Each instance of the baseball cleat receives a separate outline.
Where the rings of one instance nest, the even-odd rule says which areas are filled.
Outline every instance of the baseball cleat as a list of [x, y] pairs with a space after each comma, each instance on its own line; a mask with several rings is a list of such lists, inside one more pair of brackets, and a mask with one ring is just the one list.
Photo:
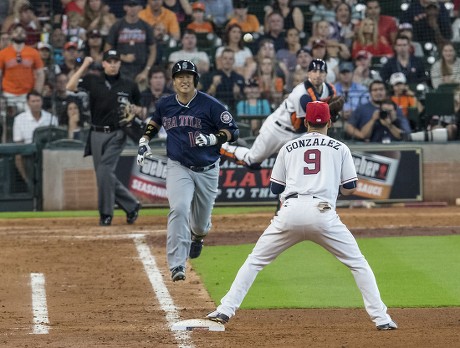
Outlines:
[[112, 216], [108, 215], [101, 215], [99, 225], [102, 226], [110, 226], [112, 221]]
[[379, 330], [394, 330], [398, 328], [397, 324], [393, 321], [390, 322], [390, 323], [379, 325], [376, 328]]
[[176, 266], [171, 272], [171, 277], [173, 282], [174, 282], [181, 280], [185, 280], [186, 279], [185, 272], [185, 268], [182, 266]]
[[139, 211], [141, 207], [140, 203], [137, 203], [137, 204], [134, 210], [128, 213], [127, 214], [127, 220], [126, 220], [128, 224], [132, 224], [137, 220], [139, 213]]
[[206, 319], [223, 324], [229, 323], [228, 322], [230, 318], [226, 315], [222, 313], [221, 313], [216, 310], [208, 314], [207, 313]]
[[189, 257], [192, 259], [197, 258], [200, 256], [203, 246], [204, 242], [201, 238], [201, 240], [192, 240], [191, 246], [190, 248]]

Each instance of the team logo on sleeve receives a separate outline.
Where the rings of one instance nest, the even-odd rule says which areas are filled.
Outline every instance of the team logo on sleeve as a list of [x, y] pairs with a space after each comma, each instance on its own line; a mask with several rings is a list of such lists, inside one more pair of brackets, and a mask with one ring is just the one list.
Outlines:
[[228, 124], [233, 120], [232, 116], [229, 111], [225, 111], [221, 114], [220, 119], [223, 123]]

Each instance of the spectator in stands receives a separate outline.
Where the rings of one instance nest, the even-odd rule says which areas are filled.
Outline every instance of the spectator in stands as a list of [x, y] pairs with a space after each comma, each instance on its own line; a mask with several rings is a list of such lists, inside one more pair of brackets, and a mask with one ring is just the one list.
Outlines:
[[265, 19], [265, 27], [268, 27], [268, 17], [272, 12], [276, 12], [280, 13], [283, 17], [284, 29], [286, 31], [291, 28], [296, 28], [300, 32], [304, 33], [304, 16], [302, 11], [299, 7], [292, 5], [292, 0], [273, 0], [271, 6], [266, 6], [265, 10], [266, 12]]
[[64, 46], [63, 57], [64, 55], [64, 62], [59, 66], [61, 70], [62, 73], [64, 73], [69, 76], [74, 73], [76, 66], [76, 59], [78, 56], [78, 44], [74, 42], [67, 42]]
[[276, 64], [277, 62], [275, 58], [265, 57], [259, 61], [256, 73], [253, 77], [258, 82], [259, 88], [261, 92], [261, 97], [268, 100], [274, 109], [281, 103], [283, 95], [284, 83], [284, 79], [276, 75]]
[[297, 58], [296, 56], [301, 47], [300, 40], [299, 31], [294, 27], [286, 30], [286, 48], [280, 50], [276, 52], [276, 56], [277, 60], [284, 63], [287, 67], [289, 72], [294, 71], [297, 64]]
[[67, 16], [70, 12], [75, 12], [80, 14], [82, 15], [84, 14], [84, 10], [85, 4], [87, 0], [72, 0], [69, 2], [64, 6], [64, 12]]
[[387, 93], [385, 83], [377, 80], [371, 83], [369, 87], [370, 99], [368, 103], [358, 106], [347, 121], [345, 128], [346, 132], [352, 140], [356, 140], [370, 142], [380, 142], [387, 143], [393, 141], [400, 141], [410, 134], [411, 130], [407, 119], [403, 116], [402, 112], [391, 100], [387, 98]]
[[[36, 128], [41, 127], [57, 126], [58, 122], [57, 118], [48, 112], [42, 109], [43, 102], [42, 95], [36, 91], [30, 91], [26, 97], [28, 109], [27, 110], [19, 114], [14, 118], [13, 129], [13, 141], [16, 143], [31, 144], [33, 141], [33, 135]], [[24, 159], [20, 154], [15, 157], [16, 166], [21, 176], [26, 183], [30, 184], [30, 180], [27, 174], [30, 169]]]
[[250, 78], [256, 73], [258, 65], [261, 63], [263, 58], [270, 58], [275, 59], [276, 65], [276, 75], [282, 78], [285, 82], [289, 72], [287, 66], [282, 62], [278, 61], [276, 58], [275, 47], [273, 41], [269, 39], [264, 39], [259, 42], [259, 48], [255, 57], [254, 58], [254, 62], [248, 67], [247, 72], [247, 78]]
[[252, 33], [259, 32], [260, 24], [258, 18], [253, 14], [248, 13], [248, 0], [234, 0], [233, 3], [234, 11], [234, 15], [230, 19], [227, 25], [228, 26], [232, 24], [238, 24], [241, 28], [244, 33]]
[[93, 67], [102, 70], [102, 66], [104, 47], [104, 42], [101, 33], [96, 29], [87, 32], [87, 40], [85, 44], [85, 56], [91, 56], [93, 59], [93, 64], [92, 62]]
[[112, 26], [117, 20], [114, 14], [110, 12], [109, 6], [105, 4], [104, 0], [87, 0], [84, 9], [84, 15], [82, 25], [88, 32], [95, 30], [99, 32], [102, 37], [106, 37], [108, 35], [109, 31]]
[[[55, 87], [51, 96], [51, 107], [50, 109], [54, 115], [57, 115], [57, 117], [61, 117], [65, 110], [68, 99], [68, 93], [66, 87], [66, 83], [67, 85], [69, 79], [67, 75], [63, 73], [61, 73], [57, 75], [56, 74]], [[59, 124], [62, 124], [62, 120], [59, 118]]]
[[332, 32], [329, 38], [337, 40], [340, 44], [344, 44], [350, 52], [355, 34], [355, 26], [352, 20], [352, 9], [347, 3], [343, 2], [336, 7], [335, 12], [336, 17], [334, 22], [331, 23], [332, 27]]
[[199, 89], [213, 96], [226, 105], [232, 114], [235, 114], [236, 103], [241, 97], [245, 80], [243, 76], [235, 72], [233, 68], [234, 65], [235, 55], [234, 51], [228, 48], [225, 48], [222, 53], [222, 68], [204, 75], [201, 77], [200, 82]]
[[[139, 18], [148, 23], [152, 27], [161, 22], [164, 24], [167, 34], [173, 38], [174, 40], [179, 41], [181, 36], [181, 33], [178, 21], [175, 13], [169, 10], [163, 6], [163, 0], [149, 0], [145, 8], [139, 12]], [[132, 4], [136, 4], [136, 6], [141, 6], [139, 0], [130, 0], [126, 3]]]
[[391, 75], [396, 72], [403, 72], [407, 79], [407, 83], [411, 84], [418, 83], [425, 83], [426, 81], [425, 67], [422, 59], [410, 54], [410, 42], [408, 38], [404, 36], [398, 36], [395, 41], [394, 48], [395, 55], [384, 64], [380, 72], [383, 81], [388, 82]]
[[10, 30], [11, 44], [7, 47], [0, 51], [0, 77], [3, 94], [7, 101], [9, 107], [16, 108], [16, 112], [24, 110], [27, 94], [33, 89], [40, 93], [43, 89], [45, 77], [43, 63], [37, 50], [25, 44], [26, 36], [26, 31], [21, 25], [17, 25]]
[[56, 26], [52, 31], [50, 36], [50, 40], [49, 42], [50, 44], [53, 48], [53, 56], [55, 63], [59, 65], [63, 64], [64, 60], [63, 52], [64, 50], [64, 46], [66, 43], [66, 37], [63, 31], [60, 26]]
[[431, 80], [433, 88], [437, 89], [440, 85], [445, 84], [460, 83], [460, 58], [458, 58], [454, 47], [452, 43], [447, 43], [442, 46], [441, 51], [441, 55], [440, 59], [433, 64], [431, 68]]
[[206, 52], [197, 50], [197, 42], [196, 33], [192, 30], [186, 29], [183, 34], [181, 39], [182, 49], [171, 53], [168, 59], [168, 61], [171, 65], [175, 63], [180, 60], [186, 59], [191, 61], [197, 66], [198, 73], [202, 74], [207, 73], [210, 69], [210, 61], [208, 56]]
[[366, 0], [366, 6], [365, 13], [366, 17], [374, 20], [378, 25], [378, 36], [384, 36], [386, 40], [389, 44], [394, 44], [397, 34], [398, 29], [396, 20], [393, 16], [381, 15], [381, 9], [380, 5], [379, 0]]
[[5, 32], [1, 32], [3, 33], [0, 33], [0, 50], [4, 49], [5, 48], [10, 44], [10, 38], [9, 33]]
[[335, 22], [335, 9], [340, 1], [326, 0], [319, 0], [318, 4], [311, 5], [310, 10], [313, 14], [311, 21], [315, 23], [322, 20], [325, 20], [331, 23]]
[[353, 82], [359, 83], [367, 87], [375, 80], [382, 80], [378, 71], [371, 68], [371, 61], [372, 55], [368, 51], [362, 50], [358, 52], [354, 61], [355, 63], [355, 69], [353, 73]]
[[198, 34], [214, 33], [214, 29], [213, 25], [210, 21], [206, 20], [204, 16], [205, 10], [205, 3], [197, 1], [192, 4], [192, 22], [187, 25], [187, 29], [193, 30]]
[[409, 23], [400, 23], [398, 27], [398, 35], [396, 36], [404, 36], [408, 38], [409, 39], [410, 47], [410, 53], [414, 55], [416, 57], [423, 58], [425, 55], [421, 44], [418, 42], [412, 40], [413, 36], [413, 28], [411, 24]]
[[232, 0], [200, 0], [205, 4], [206, 10], [205, 17], [215, 24], [217, 33], [220, 35], [223, 31], [228, 21], [233, 13], [233, 9]]
[[256, 44], [257, 48], [262, 40], [269, 39], [273, 41], [274, 45], [275, 51], [277, 51], [286, 47], [284, 27], [284, 19], [282, 15], [278, 12], [271, 12], [266, 19], [265, 34], [260, 37]]
[[324, 21], [319, 21], [313, 25], [314, 32], [313, 35], [309, 38], [308, 42], [308, 46], [311, 48], [314, 42], [322, 41], [326, 43], [326, 49], [329, 57], [333, 57], [342, 60], [346, 60], [350, 59], [351, 55], [348, 46], [344, 44], [333, 38], [332, 38], [331, 34], [333, 33], [333, 27], [330, 22]]
[[168, 88], [166, 84], [166, 71], [163, 67], [159, 66], [153, 66], [149, 72], [149, 84], [148, 88], [141, 93], [141, 105], [144, 109], [143, 114], [150, 115], [156, 110], [156, 103], [162, 96], [166, 96], [175, 93], [172, 89]]
[[68, 139], [76, 139], [81, 140], [81, 132], [84, 126], [84, 122], [80, 103], [77, 98], [73, 98], [68, 100], [68, 102], [65, 106], [64, 112], [61, 116], [61, 120], [60, 125], [66, 127], [68, 131]]
[[339, 61], [337, 58], [331, 57], [328, 54], [326, 41], [322, 40], [317, 40], [312, 43], [311, 53], [312, 59], [321, 59], [326, 61], [328, 67], [326, 81], [332, 84], [336, 82], [337, 77], [338, 73], [338, 67]]
[[10, 30], [18, 25], [20, 25], [25, 29], [26, 33], [26, 38], [25, 43], [30, 46], [34, 46], [40, 41], [41, 27], [39, 20], [37, 18], [29, 1], [21, 0], [17, 0], [13, 5], [13, 13], [6, 18], [2, 25], [1, 32], [9, 32]]
[[401, 109], [403, 114], [408, 120], [412, 130], [416, 130], [417, 124], [410, 120], [409, 113], [410, 109], [416, 110], [418, 116], [423, 112], [424, 108], [420, 101], [416, 97], [414, 93], [407, 84], [407, 80], [405, 75], [401, 72], [397, 72], [392, 74], [389, 80], [390, 85], [392, 90], [391, 100]]
[[251, 51], [245, 44], [243, 37], [241, 28], [238, 24], [234, 23], [227, 26], [225, 32], [223, 39], [224, 39], [224, 45], [217, 48], [215, 56], [217, 70], [222, 67], [222, 59], [221, 59], [223, 50], [226, 48], [230, 49], [234, 51], [235, 55], [234, 71], [248, 79], [252, 73], [249, 72], [250, 68], [254, 63], [253, 55]]
[[295, 68], [293, 72], [289, 74], [287, 81], [287, 86], [285, 87], [286, 91], [290, 92], [298, 83], [305, 81], [307, 77], [308, 69], [310, 63], [312, 59], [311, 52], [308, 48], [304, 47], [298, 50], [296, 54], [296, 64]]
[[192, 14], [192, 7], [188, 0], [163, 0], [163, 7], [175, 13], [181, 30], [182, 31], [190, 21], [190, 17]]
[[162, 65], [164, 66], [167, 59], [167, 57], [164, 57], [164, 52], [167, 47], [169, 47], [169, 37], [166, 33], [166, 30], [164, 25], [162, 22], [158, 22], [157, 24], [153, 26], [153, 35], [156, 42], [156, 57], [154, 65]]
[[257, 81], [253, 79], [249, 79], [244, 86], [244, 100], [240, 100], [237, 104], [237, 118], [239, 122], [244, 122], [240, 117], [249, 116], [256, 116], [259, 118], [252, 118], [250, 121], [251, 128], [251, 132], [253, 136], [257, 136], [261, 126], [262, 120], [264, 120], [271, 112], [270, 104], [268, 100], [261, 97], [261, 91], [259, 85]]
[[358, 51], [364, 50], [369, 51], [373, 56], [382, 57], [380, 56], [393, 57], [393, 50], [391, 46], [388, 42], [383, 36], [379, 37], [378, 32], [377, 23], [372, 19], [368, 18], [364, 18], [361, 23], [358, 29], [357, 36], [353, 44], [352, 49], [352, 56], [355, 60]]
[[47, 43], [39, 42], [37, 46], [39, 53], [44, 65], [45, 83], [49, 83], [54, 85], [56, 76], [61, 72], [59, 65], [55, 64], [53, 57], [52, 50], [52, 46]]
[[86, 29], [80, 25], [83, 19], [82, 15], [76, 12], [68, 12], [68, 27], [66, 33], [65, 31], [67, 41], [77, 42], [79, 48], [81, 47], [83, 42], [86, 40]]
[[[148, 73], [156, 58], [156, 46], [152, 28], [145, 21], [140, 18], [140, 14], [141, 6], [139, 0], [125, 0], [125, 16], [119, 20], [112, 26], [106, 39], [105, 50], [115, 49], [120, 54], [121, 64], [120, 74], [124, 78], [133, 80], [141, 86], [147, 84]], [[161, 11], [170, 11], [165, 9], [161, 9]], [[150, 10], [150, 5], [146, 7]]]
[[339, 70], [338, 81], [335, 85], [337, 95], [341, 95], [344, 96], [345, 101], [341, 115], [344, 120], [348, 120], [353, 112], [354, 112], [359, 105], [365, 104], [369, 102], [369, 95], [367, 87], [359, 83], [353, 82], [353, 74], [354, 68], [353, 63], [349, 62], [342, 62], [339, 66]]
[[417, 1], [412, 1], [407, 10], [403, 12], [400, 18], [400, 23], [409, 23], [413, 25], [414, 40], [422, 43], [431, 42], [439, 46], [452, 38], [452, 31], [449, 12], [445, 7], [444, 2], [440, 2], [437, 0], [419, 0]]

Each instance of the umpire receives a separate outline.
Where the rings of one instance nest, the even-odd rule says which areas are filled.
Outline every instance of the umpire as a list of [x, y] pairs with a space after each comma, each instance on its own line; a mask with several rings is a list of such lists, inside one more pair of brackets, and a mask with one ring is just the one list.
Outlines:
[[91, 126], [85, 155], [92, 155], [96, 175], [98, 190], [98, 208], [100, 215], [100, 226], [111, 226], [115, 202], [127, 213], [127, 223], [132, 224], [137, 220], [140, 204], [131, 192], [116, 178], [115, 171], [119, 157], [125, 145], [126, 135], [119, 123], [122, 110], [128, 109], [135, 114], [139, 114], [143, 111], [140, 105], [140, 93], [135, 83], [121, 78], [119, 73], [121, 64], [120, 57], [116, 50], [107, 50], [103, 56], [103, 74], [99, 76], [92, 74], [88, 74], [81, 79], [85, 71], [94, 60], [90, 57], [86, 57], [82, 65], [70, 79], [66, 87], [70, 91], [75, 91], [80, 87], [89, 93], [91, 116]]

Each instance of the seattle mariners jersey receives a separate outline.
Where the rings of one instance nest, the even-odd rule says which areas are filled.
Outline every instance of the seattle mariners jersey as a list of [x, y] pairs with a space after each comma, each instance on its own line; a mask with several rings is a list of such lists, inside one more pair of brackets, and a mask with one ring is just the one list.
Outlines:
[[309, 195], [325, 200], [334, 207], [336, 202], [339, 186], [348, 182], [357, 181], [357, 176], [355, 166], [349, 149], [345, 144], [330, 137], [313, 131], [287, 143], [281, 148], [272, 171], [270, 180], [281, 185], [285, 186], [283, 197], [289, 196], [290, 194]]
[[214, 98], [199, 91], [197, 93], [186, 106], [182, 104], [177, 100], [176, 94], [164, 97], [158, 101], [157, 108], [153, 115], [152, 120], [159, 125], [164, 127], [167, 133], [167, 156], [171, 159], [179, 162], [186, 167], [197, 166], [206, 166], [216, 162], [220, 157], [220, 145], [214, 145], [211, 152], [209, 147], [198, 147], [195, 143], [195, 136], [201, 132], [208, 135], [217, 133], [220, 129], [227, 129], [232, 135], [238, 128], [232, 116], [222, 104]]

